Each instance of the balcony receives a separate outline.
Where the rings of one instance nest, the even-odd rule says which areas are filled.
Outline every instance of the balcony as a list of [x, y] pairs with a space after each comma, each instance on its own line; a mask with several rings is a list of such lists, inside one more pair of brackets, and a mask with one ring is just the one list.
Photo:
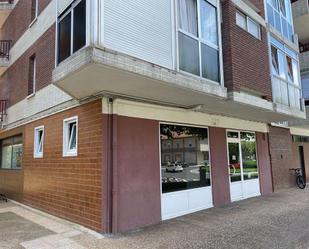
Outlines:
[[6, 19], [7, 18], [14, 7], [14, 1], [12, 0], [0, 0], [0, 26], [1, 28], [4, 23]]
[[9, 65], [9, 58], [10, 54], [11, 42], [10, 40], [0, 40], [0, 77]]
[[309, 31], [308, 27], [309, 19], [309, 0], [299, 0], [295, 1], [292, 1], [292, 7], [294, 22], [295, 31], [298, 35], [299, 41], [302, 42], [308, 42], [309, 40]]
[[4, 120], [4, 119], [7, 114], [8, 101], [6, 100], [0, 100], [0, 129], [3, 124]]
[[305, 44], [307, 45], [300, 45], [300, 56], [299, 54], [300, 62], [300, 68], [302, 73], [305, 73], [309, 71], [309, 44]]

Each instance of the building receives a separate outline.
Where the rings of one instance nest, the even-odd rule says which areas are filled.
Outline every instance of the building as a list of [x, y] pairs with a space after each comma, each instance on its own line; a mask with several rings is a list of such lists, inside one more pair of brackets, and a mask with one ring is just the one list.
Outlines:
[[[78, 223], [103, 233], [116, 233], [152, 224], [181, 215], [251, 197], [270, 194], [273, 190], [273, 174], [269, 146], [276, 146], [269, 131], [269, 124], [275, 122], [304, 120], [306, 116], [299, 78], [298, 45], [293, 26], [290, 1], [280, 1], [280, 10], [266, 2], [254, 0], [159, 0], [155, 1], [71, 0], [20, 0], [0, 2], [1, 28], [1, 74], [0, 89], [2, 128], [0, 134], [1, 150], [0, 190], [10, 198], [52, 214]], [[182, 156], [203, 155], [204, 165], [194, 161], [185, 171], [172, 173], [173, 181], [166, 181], [161, 163], [166, 155], [163, 147], [166, 137], [173, 141], [180, 137], [191, 137], [191, 148], [184, 149]], [[278, 31], [275, 26], [279, 23], [285, 29]], [[273, 15], [273, 21], [266, 16]]]

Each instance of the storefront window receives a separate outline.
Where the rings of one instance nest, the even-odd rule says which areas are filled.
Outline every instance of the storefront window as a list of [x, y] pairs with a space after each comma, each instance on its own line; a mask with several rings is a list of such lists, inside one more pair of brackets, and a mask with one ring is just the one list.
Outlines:
[[17, 136], [15, 137], [9, 138], [1, 141], [1, 168], [4, 169], [21, 169], [22, 165], [22, 159], [23, 149], [22, 140], [22, 136]]
[[162, 182], [162, 192], [165, 193], [203, 187], [210, 186], [210, 161], [209, 150], [208, 129], [204, 128], [190, 127], [186, 126], [162, 124], [160, 128], [161, 150], [161, 160]]

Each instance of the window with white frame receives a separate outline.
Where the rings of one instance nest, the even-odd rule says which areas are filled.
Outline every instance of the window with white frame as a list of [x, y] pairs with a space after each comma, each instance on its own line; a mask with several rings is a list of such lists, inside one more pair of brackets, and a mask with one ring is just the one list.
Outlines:
[[36, 91], [36, 57], [34, 53], [29, 59], [29, 69], [28, 86], [28, 95], [31, 95], [35, 93]]
[[78, 118], [76, 117], [71, 117], [73, 118], [66, 119], [64, 120], [63, 125], [63, 156], [77, 156], [78, 138]]
[[270, 46], [271, 54], [271, 67], [273, 90], [273, 96], [275, 102], [279, 103], [300, 109], [302, 108], [301, 103], [301, 94], [300, 73], [298, 57], [297, 53], [288, 48], [288, 47], [272, 37], [271, 38], [271, 48]]
[[267, 0], [267, 15], [268, 23], [273, 27], [287, 39], [291, 41], [291, 42], [295, 42], [294, 41], [293, 19], [290, 0]]
[[220, 61], [218, 27], [218, 10], [217, 6], [218, 2], [215, 0], [178, 0], [178, 51], [179, 53], [178, 58], [179, 62], [178, 64], [179, 70], [193, 74], [210, 80], [214, 82], [220, 82]]
[[58, 18], [58, 64], [86, 45], [86, 0], [75, 0]]
[[38, 0], [32, 0], [31, 3], [31, 23], [37, 18], [38, 14]]
[[42, 158], [43, 156], [44, 137], [44, 126], [39, 126], [41, 127], [36, 127], [34, 131], [34, 158]]
[[237, 11], [236, 14], [236, 24], [248, 32], [256, 38], [259, 39], [261, 39], [261, 29], [259, 24], [255, 21], [249, 17], [239, 11]]

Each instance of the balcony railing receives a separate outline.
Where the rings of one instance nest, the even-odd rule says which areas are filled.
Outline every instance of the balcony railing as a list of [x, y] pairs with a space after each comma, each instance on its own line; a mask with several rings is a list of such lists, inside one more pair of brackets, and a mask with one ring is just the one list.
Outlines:
[[11, 46], [12, 41], [10, 40], [0, 40], [0, 59], [9, 59], [9, 54]]
[[301, 53], [306, 52], [308, 52], [309, 50], [309, 44], [300, 44], [300, 51]]
[[3, 122], [4, 120], [4, 118], [7, 114], [8, 101], [6, 100], [0, 100], [0, 122]]

